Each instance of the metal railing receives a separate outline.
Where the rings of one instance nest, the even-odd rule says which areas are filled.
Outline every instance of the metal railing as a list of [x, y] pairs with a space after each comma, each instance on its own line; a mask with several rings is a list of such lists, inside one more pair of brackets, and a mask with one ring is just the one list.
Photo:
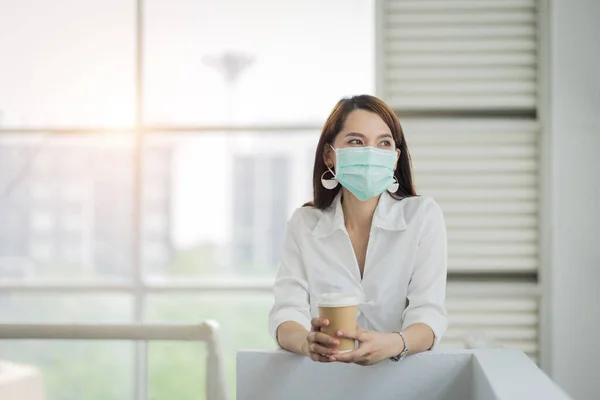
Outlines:
[[[87, 324], [83, 325], [61, 324], [0, 324], [0, 339], [67, 340], [118, 340], [137, 341], [142, 348], [142, 355], [147, 358], [147, 341], [196, 341], [206, 343], [208, 351], [206, 362], [206, 384], [205, 391], [207, 400], [228, 400], [228, 396], [224, 365], [218, 335], [219, 323], [209, 320], [197, 325], [143, 324]], [[140, 375], [138, 381], [140, 397], [147, 399], [148, 376], [146, 366], [142, 371], [138, 371]]]

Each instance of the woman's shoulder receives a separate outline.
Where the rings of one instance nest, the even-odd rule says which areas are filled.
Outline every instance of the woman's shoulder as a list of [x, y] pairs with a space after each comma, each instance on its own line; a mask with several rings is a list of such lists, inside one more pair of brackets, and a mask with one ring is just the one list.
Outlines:
[[418, 212], [421, 210], [425, 210], [438, 209], [439, 207], [437, 203], [433, 197], [425, 195], [417, 195], [413, 196], [409, 196], [397, 201], [398, 204], [404, 207], [407, 211]]
[[306, 205], [296, 209], [293, 213], [291, 217], [288, 222], [288, 228], [299, 229], [304, 228], [310, 230], [312, 230], [317, 224], [321, 217], [324, 213], [324, 211], [310, 205]]
[[428, 218], [443, 218], [442, 210], [433, 197], [429, 196], [417, 195], [419, 196], [412, 196], [403, 198], [403, 199], [394, 201], [392, 206], [393, 214], [401, 215], [407, 223], [414, 221], [422, 221]]

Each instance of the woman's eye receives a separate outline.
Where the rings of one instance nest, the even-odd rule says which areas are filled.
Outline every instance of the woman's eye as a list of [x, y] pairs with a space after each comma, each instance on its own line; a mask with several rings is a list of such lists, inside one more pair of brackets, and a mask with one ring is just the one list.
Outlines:
[[363, 143], [358, 139], [353, 139], [348, 142], [348, 143], [354, 145], [360, 145]]
[[385, 140], [386, 141], [382, 141], [380, 145], [384, 147], [391, 147], [392, 144], [391, 141]]

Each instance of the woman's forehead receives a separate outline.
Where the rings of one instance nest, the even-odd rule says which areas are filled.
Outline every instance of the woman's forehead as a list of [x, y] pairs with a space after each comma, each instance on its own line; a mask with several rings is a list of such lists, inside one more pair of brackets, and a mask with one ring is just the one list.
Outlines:
[[379, 135], [383, 133], [390, 133], [390, 129], [381, 117], [375, 113], [363, 110], [355, 110], [347, 115], [343, 129], [346, 132], [351, 131], [361, 133], [365, 135]]

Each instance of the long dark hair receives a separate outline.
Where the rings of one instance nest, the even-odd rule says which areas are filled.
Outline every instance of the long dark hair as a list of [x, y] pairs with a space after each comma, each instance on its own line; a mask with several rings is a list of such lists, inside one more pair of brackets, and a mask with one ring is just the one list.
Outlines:
[[398, 190], [391, 195], [399, 200], [405, 197], [417, 195], [413, 186], [411, 160], [407, 145], [401, 125], [397, 117], [391, 108], [381, 100], [376, 97], [368, 95], [361, 95], [348, 98], [344, 98], [338, 102], [329, 116], [324, 126], [316, 149], [314, 165], [313, 182], [314, 200], [304, 206], [312, 206], [322, 210], [329, 207], [341, 189], [339, 185], [333, 190], [325, 189], [321, 183], [321, 177], [327, 169], [324, 159], [325, 145], [332, 145], [337, 135], [343, 128], [347, 116], [354, 110], [359, 109], [375, 113], [385, 122], [391, 131], [396, 146], [401, 152], [395, 174], [399, 184]]

